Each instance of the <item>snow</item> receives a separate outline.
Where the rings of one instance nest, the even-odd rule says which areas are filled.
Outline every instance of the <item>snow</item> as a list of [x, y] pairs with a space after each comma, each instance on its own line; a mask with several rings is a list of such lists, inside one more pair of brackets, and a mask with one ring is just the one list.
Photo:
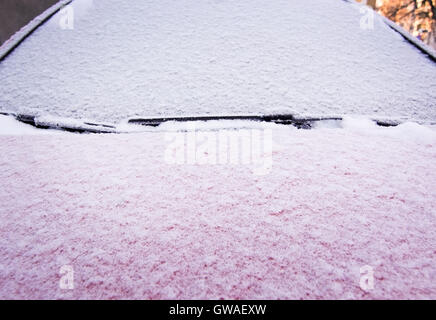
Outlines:
[[36, 128], [32, 126], [18, 121], [14, 118], [10, 116], [6, 116], [0, 115], [0, 135], [38, 135], [55, 134], [59, 134], [60, 132], [52, 130], [41, 130]]
[[118, 123], [124, 119], [137, 116], [148, 117], [166, 115], [235, 113], [256, 114], [287, 113], [298, 115], [362, 115], [374, 118], [395, 118], [428, 124], [436, 123], [436, 65], [386, 24], [382, 18], [375, 14], [374, 30], [365, 30], [359, 27], [362, 16], [358, 6], [340, 0], [272, 1], [249, 0], [229, 1], [207, 0], [203, 1], [135, 0], [121, 2], [116, 0], [96, 1], [75, 0], [72, 5], [75, 9], [74, 30], [62, 30], [59, 25], [60, 12], [39, 28], [0, 64], [0, 109], [29, 114], [40, 114], [63, 118], [88, 119], [103, 122]]
[[412, 141], [423, 143], [432, 143], [436, 138], [436, 131], [434, 126], [425, 126], [410, 122], [406, 122], [392, 128], [377, 127], [376, 123], [368, 119], [346, 116], [341, 123], [341, 127], [348, 129], [350, 131], [355, 131], [369, 135], [374, 134], [378, 135], [382, 134], [393, 137], [406, 139]]
[[[66, 134], [50, 135], [0, 135], [0, 298], [52, 299], [56, 298], [99, 299], [131, 298], [136, 299], [277, 299], [330, 299], [391, 299], [436, 298], [435, 212], [436, 204], [436, 138], [434, 129], [409, 123], [393, 128], [381, 128], [364, 119], [348, 118], [339, 125], [309, 130], [298, 130], [289, 126], [267, 125], [264, 130], [272, 130], [274, 145], [272, 154], [273, 166], [269, 174], [258, 176], [246, 165], [171, 165], [164, 160], [168, 142], [164, 131], [125, 134], [87, 135]], [[367, 265], [374, 267], [374, 290], [365, 291], [359, 286], [360, 268]], [[74, 269], [74, 290], [59, 288], [60, 270], [66, 264]], [[202, 130], [217, 130], [220, 126], [214, 122], [209, 129], [204, 123], [198, 127]], [[261, 131], [258, 122], [254, 128]]]
[[[73, 128], [101, 128], [130, 134], [76, 134], [38, 129], [16, 121], [13, 117], [0, 115], [0, 299], [311, 299], [436, 299], [436, 190], [436, 64], [387, 26], [382, 18], [375, 14], [375, 30], [360, 29], [361, 7], [337, 0], [276, 1], [160, 0], [102, 1], [74, 0], [74, 30], [61, 30], [57, 13], [0, 63], [0, 111], [37, 115], [36, 124]], [[167, 156], [175, 135], [189, 136], [193, 128], [204, 156], [210, 137], [224, 131], [272, 133], [271, 166], [260, 176], [252, 164], [169, 162]], [[167, 122], [156, 128], [129, 125], [125, 119], [136, 117], [287, 113], [299, 116], [342, 116], [343, 120], [317, 121], [315, 130], [298, 130], [294, 127], [250, 121]], [[360, 268], [370, 265], [374, 271], [374, 290], [366, 291], [360, 287]], [[0, 49], [0, 57], [21, 37], [59, 6], [50, 8]], [[60, 289], [61, 270], [70, 270], [74, 270], [74, 289]], [[399, 120], [405, 122], [394, 128], [378, 127], [372, 119]], [[104, 126], [116, 122], [114, 129]], [[265, 149], [261, 159], [269, 157]]]

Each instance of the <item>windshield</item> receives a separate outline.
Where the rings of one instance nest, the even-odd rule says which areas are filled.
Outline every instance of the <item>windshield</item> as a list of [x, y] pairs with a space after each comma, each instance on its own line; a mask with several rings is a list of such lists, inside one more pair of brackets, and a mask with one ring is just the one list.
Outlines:
[[168, 116], [225, 115], [260, 115], [283, 114], [331, 117], [346, 115], [364, 115], [376, 118], [391, 118], [428, 123], [436, 122], [436, 64], [429, 59], [390, 28], [377, 15], [373, 30], [366, 30], [359, 25], [361, 14], [358, 8], [343, 1], [214, 1], [160, 1], [74, 0], [71, 9], [58, 12], [32, 34], [0, 64], [0, 111], [117, 123], [126, 119]]

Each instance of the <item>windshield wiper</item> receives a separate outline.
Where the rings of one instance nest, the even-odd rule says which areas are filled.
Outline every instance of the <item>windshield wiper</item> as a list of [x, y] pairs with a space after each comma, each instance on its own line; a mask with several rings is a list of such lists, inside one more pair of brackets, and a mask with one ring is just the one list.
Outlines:
[[[254, 121], [267, 122], [285, 125], [292, 125], [301, 129], [309, 129], [313, 128], [314, 124], [321, 121], [342, 121], [343, 117], [299, 117], [289, 114], [277, 114], [275, 115], [245, 115], [203, 116], [170, 117], [152, 118], [133, 118], [128, 120], [128, 124], [133, 124], [147, 126], [156, 127], [165, 122], [179, 122], [202, 121], [225, 120], [241, 120]], [[383, 120], [374, 120], [378, 126], [395, 126], [399, 124], [399, 122]]]
[[4, 115], [14, 117], [17, 121], [28, 124], [39, 129], [45, 129], [60, 130], [77, 133], [117, 133], [116, 126], [105, 124], [90, 122], [81, 122], [77, 120], [60, 119], [50, 120], [45, 120], [38, 117], [34, 115], [18, 114], [11, 113], [7, 112], [0, 112], [0, 115]]
[[[162, 124], [168, 122], [179, 122], [212, 121], [224, 120], [231, 121], [252, 121], [273, 123], [283, 125], [291, 125], [300, 129], [312, 129], [318, 122], [329, 121], [342, 121], [343, 117], [301, 117], [288, 114], [276, 114], [274, 115], [210, 115], [200, 116], [168, 117], [132, 118], [127, 121], [128, 124], [135, 125], [140, 125], [148, 127], [157, 127]], [[48, 129], [61, 130], [78, 133], [119, 133], [124, 132], [118, 130], [116, 125], [87, 121], [83, 121], [72, 119], [41, 118], [34, 115], [18, 114], [6, 112], [0, 112], [0, 115], [4, 115], [11, 116], [20, 122], [28, 124], [40, 129]], [[386, 127], [399, 125], [400, 122], [393, 120], [388, 120], [372, 119], [377, 125]]]

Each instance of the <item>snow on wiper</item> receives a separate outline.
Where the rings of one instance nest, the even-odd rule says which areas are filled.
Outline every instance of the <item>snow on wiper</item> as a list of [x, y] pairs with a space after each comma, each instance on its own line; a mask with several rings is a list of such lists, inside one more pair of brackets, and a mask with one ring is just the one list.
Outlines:
[[[180, 122], [203, 121], [230, 120], [237, 120], [256, 121], [267, 122], [284, 125], [292, 125], [301, 129], [312, 129], [316, 123], [326, 121], [341, 121], [344, 119], [340, 116], [324, 117], [301, 117], [289, 114], [277, 114], [275, 115], [216, 115], [196, 116], [174, 117], [144, 118], [133, 118], [128, 120], [129, 124], [148, 126], [155, 127], [167, 122]], [[382, 126], [395, 126], [399, 124], [399, 122], [392, 120], [388, 120], [374, 119], [377, 125]]]
[[9, 116], [14, 117], [17, 121], [28, 124], [40, 129], [44, 129], [61, 130], [70, 132], [81, 133], [116, 133], [117, 131], [115, 126], [108, 124], [100, 123], [89, 121], [82, 121], [74, 119], [65, 119], [48, 116], [43, 117], [34, 115], [21, 114], [17, 114], [6, 112], [0, 112], [1, 115]]
[[[238, 127], [238, 121], [248, 121], [278, 124], [281, 125], [290, 125], [300, 129], [311, 129], [323, 124], [334, 123], [340, 127], [340, 123], [345, 119], [340, 116], [299, 116], [288, 114], [262, 115], [212, 115], [190, 116], [158, 117], [131, 118], [124, 122], [131, 128], [124, 127], [122, 123], [118, 124], [112, 124], [100, 123], [95, 121], [72, 119], [61, 118], [50, 116], [42, 116], [23, 114], [17, 114], [9, 112], [0, 112], [0, 115], [10, 116], [23, 123], [28, 124], [36, 128], [41, 129], [61, 130], [70, 132], [81, 133], [123, 133], [136, 132], [139, 130], [132, 130], [134, 126], [138, 127], [142, 126], [149, 127], [158, 127], [164, 124], [196, 122], [210, 122], [215, 121], [230, 122], [230, 126], [234, 125]], [[396, 126], [402, 122], [394, 119], [370, 119], [378, 125], [387, 127], [392, 126]]]

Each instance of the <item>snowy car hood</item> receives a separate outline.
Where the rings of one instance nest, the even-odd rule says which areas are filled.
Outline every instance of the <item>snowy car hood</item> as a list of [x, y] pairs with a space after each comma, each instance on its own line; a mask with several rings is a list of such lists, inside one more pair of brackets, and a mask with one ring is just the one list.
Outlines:
[[89, 119], [112, 124], [128, 118], [206, 114], [280, 114], [333, 116], [350, 114], [432, 123], [436, 122], [436, 65], [386, 24], [375, 13], [373, 29], [361, 28], [361, 21], [367, 11], [362, 14], [360, 6], [337, 0], [277, 1], [180, 1], [107, 1], [75, 0], [72, 4], [74, 11], [74, 30], [63, 30], [59, 25], [63, 13], [58, 13], [41, 26], [5, 59], [0, 64], [0, 111], [75, 119]]
[[[436, 299], [435, 274], [435, 231], [436, 132], [410, 122], [394, 128], [380, 128], [370, 122], [347, 119], [343, 129], [298, 130], [289, 126], [258, 127], [257, 130], [272, 130], [271, 169], [260, 176], [248, 164], [170, 162], [167, 155], [174, 142], [174, 133], [154, 132], [128, 134], [80, 135], [67, 133], [28, 135], [0, 135], [0, 254], [1, 258], [0, 299], [55, 299], [407, 299]], [[66, 265], [74, 269], [74, 291], [59, 288], [59, 268]], [[365, 292], [359, 285], [360, 269], [366, 265], [374, 269], [375, 283], [373, 290]], [[198, 147], [205, 151], [203, 141]], [[190, 132], [178, 132], [184, 136]]]

